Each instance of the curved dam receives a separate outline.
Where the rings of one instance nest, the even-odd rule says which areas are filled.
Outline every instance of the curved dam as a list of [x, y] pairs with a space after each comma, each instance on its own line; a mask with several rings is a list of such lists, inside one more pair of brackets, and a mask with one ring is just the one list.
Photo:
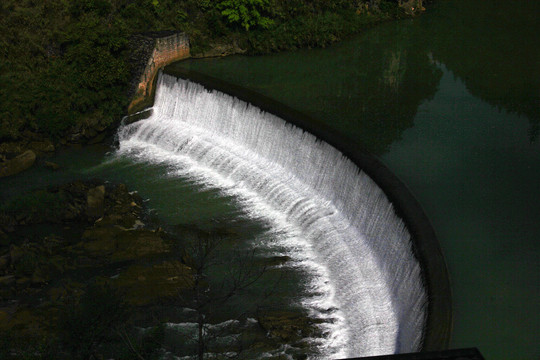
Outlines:
[[[450, 294], [445, 265], [431, 228], [421, 209], [401, 183], [373, 158], [349, 145], [338, 142], [339, 138], [324, 127], [310, 128], [310, 123], [289, 109], [276, 107], [279, 117], [263, 110], [270, 102], [263, 102], [259, 108], [237, 98], [190, 81], [163, 74], [158, 79], [152, 115], [147, 119], [122, 127], [119, 131], [119, 152], [135, 155], [149, 161], [165, 161], [177, 168], [178, 172], [236, 195], [247, 211], [261, 212], [282, 232], [291, 251], [289, 255], [308, 269], [313, 275], [306, 285], [313, 290], [314, 297], [303, 300], [302, 304], [314, 316], [325, 320], [326, 343], [320, 345], [321, 357], [353, 357], [440, 349], [447, 346], [450, 329]], [[294, 125], [281, 119], [294, 119]]]

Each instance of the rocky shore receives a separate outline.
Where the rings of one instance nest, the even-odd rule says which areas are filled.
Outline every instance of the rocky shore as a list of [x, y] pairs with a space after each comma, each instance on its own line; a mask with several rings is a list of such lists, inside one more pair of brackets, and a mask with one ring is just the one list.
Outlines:
[[90, 145], [104, 142], [104, 140], [114, 132], [113, 128], [97, 119], [93, 121], [88, 121], [82, 122], [73, 127], [64, 137], [57, 139], [53, 139], [48, 137], [43, 134], [29, 131], [25, 131], [21, 133], [17, 140], [8, 141], [0, 143], [0, 178], [17, 174], [33, 166], [36, 160], [43, 162], [45, 166], [55, 170], [59, 169], [53, 163], [47, 163], [47, 157], [55, 153], [56, 150], [63, 147], [72, 146]]
[[[189, 352], [193, 338], [187, 340], [176, 333], [177, 324], [196, 323], [196, 311], [185, 307], [180, 299], [188, 296], [193, 289], [195, 270], [188, 265], [190, 255], [183, 246], [181, 235], [169, 233], [147, 217], [141, 197], [123, 184], [113, 184], [98, 180], [84, 180], [39, 189], [19, 196], [0, 206], [0, 340], [0, 358], [70, 358], [92, 359], [109, 358], [132, 358], [137, 354], [147, 359], [158, 354]], [[295, 358], [302, 359], [311, 350], [305, 338], [320, 335], [319, 322], [300, 312], [261, 308], [252, 321], [245, 317], [235, 325], [233, 343], [207, 341], [207, 351], [244, 353], [247, 358], [262, 351], [271, 352], [293, 343]]]

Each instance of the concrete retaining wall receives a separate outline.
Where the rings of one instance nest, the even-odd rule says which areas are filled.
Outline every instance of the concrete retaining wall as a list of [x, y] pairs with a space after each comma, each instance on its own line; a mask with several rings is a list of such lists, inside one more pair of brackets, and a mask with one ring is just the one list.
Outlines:
[[153, 96], [155, 80], [158, 70], [171, 63], [177, 61], [190, 57], [190, 49], [188, 36], [182, 33], [176, 33], [171, 35], [153, 38], [154, 45], [153, 50], [141, 75], [130, 104], [128, 108], [128, 113], [133, 113], [142, 109], [151, 104]]

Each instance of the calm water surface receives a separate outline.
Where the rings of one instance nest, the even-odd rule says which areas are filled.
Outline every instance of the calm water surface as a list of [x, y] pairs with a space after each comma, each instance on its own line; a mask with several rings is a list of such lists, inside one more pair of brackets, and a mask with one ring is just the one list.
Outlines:
[[538, 359], [540, 332], [540, 142], [538, 138], [540, 118], [540, 49], [538, 43], [540, 3], [528, 1], [499, 2], [495, 1], [440, 0], [418, 19], [386, 24], [326, 49], [304, 50], [261, 57], [233, 57], [182, 62], [176, 65], [193, 69], [249, 88], [274, 98], [333, 126], [342, 133], [379, 156], [411, 189], [425, 209], [437, 232], [449, 266], [454, 294], [454, 329], [451, 348], [478, 347], [487, 359]]

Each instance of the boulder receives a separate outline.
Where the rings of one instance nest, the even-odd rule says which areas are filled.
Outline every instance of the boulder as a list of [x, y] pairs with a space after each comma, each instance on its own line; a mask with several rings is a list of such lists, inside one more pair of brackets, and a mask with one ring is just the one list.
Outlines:
[[0, 272], [1, 272], [7, 269], [10, 263], [10, 257], [9, 255], [5, 255], [1, 257], [0, 258]]
[[16, 282], [15, 276], [11, 275], [7, 275], [5, 276], [1, 276], [0, 279], [0, 286], [7, 286], [11, 285]]
[[166, 261], [152, 266], [134, 265], [129, 267], [120, 273], [118, 277], [114, 280], [113, 284], [126, 293], [126, 298], [127, 302], [133, 305], [140, 306], [147, 305], [163, 299], [174, 297], [178, 297], [182, 290], [191, 288], [193, 284], [192, 270], [190, 268], [178, 261]]
[[96, 226], [85, 231], [82, 237], [83, 241], [79, 247], [83, 249], [92, 256], [98, 256], [103, 259], [107, 259], [113, 262], [132, 260], [152, 256], [161, 255], [169, 252], [169, 247], [159, 235], [153, 231], [141, 229], [133, 230], [125, 230], [119, 226]]
[[407, 14], [412, 15], [413, 15], [422, 11], [425, 11], [425, 8], [423, 6], [423, 0], [399, 0], [399, 5]]
[[169, 252], [169, 247], [159, 235], [149, 230], [132, 230], [120, 233], [117, 239], [116, 246], [116, 251], [112, 254], [111, 259], [113, 261], [120, 261], [131, 260], [144, 257], [163, 254]]
[[98, 134], [94, 137], [88, 140], [87, 144], [91, 145], [94, 144], [101, 143], [105, 139], [107, 134], [106, 132], [101, 132], [103, 133]]
[[211, 43], [209, 48], [202, 52], [197, 54], [192, 54], [192, 57], [196, 58], [215, 57], [222, 57], [235, 54], [242, 54], [246, 52], [246, 50], [242, 48], [235, 42], [217, 42]]
[[15, 263], [19, 261], [18, 260], [22, 258], [25, 253], [25, 252], [23, 248], [16, 245], [12, 244], [10, 248], [10, 253], [11, 263]]
[[9, 242], [9, 237], [0, 227], [0, 247], [4, 246], [9, 245], [10, 241]]
[[14, 217], [9, 215], [5, 213], [0, 212], [0, 229], [1, 229], [8, 233], [13, 232], [17, 223]]
[[109, 226], [105, 227], [94, 227], [87, 230], [83, 233], [82, 238], [83, 242], [81, 244], [83, 250], [89, 252], [93, 256], [107, 256], [112, 254], [117, 248], [117, 238], [119, 234], [123, 232], [123, 230], [115, 226]]
[[105, 186], [101, 185], [94, 188], [89, 189], [87, 195], [87, 213], [88, 217], [94, 218], [98, 218], [103, 216], [104, 210], [104, 206]]
[[32, 150], [28, 150], [12, 159], [7, 161], [0, 165], [0, 177], [10, 176], [21, 172], [31, 167], [35, 163], [36, 155]]
[[45, 141], [33, 141], [28, 144], [28, 148], [29, 148], [37, 152], [42, 152], [46, 153], [47, 152], [51, 152], [55, 151], [55, 148], [52, 142], [48, 140], [43, 140]]
[[51, 170], [56, 171], [60, 169], [60, 165], [57, 164], [53, 162], [45, 161], [44, 163], [45, 167]]
[[[9, 321], [11, 316], [8, 313], [8, 312], [3, 309], [0, 309], [0, 324], [7, 324]], [[5, 330], [3, 325], [2, 327], [1, 325], [0, 329]]]

